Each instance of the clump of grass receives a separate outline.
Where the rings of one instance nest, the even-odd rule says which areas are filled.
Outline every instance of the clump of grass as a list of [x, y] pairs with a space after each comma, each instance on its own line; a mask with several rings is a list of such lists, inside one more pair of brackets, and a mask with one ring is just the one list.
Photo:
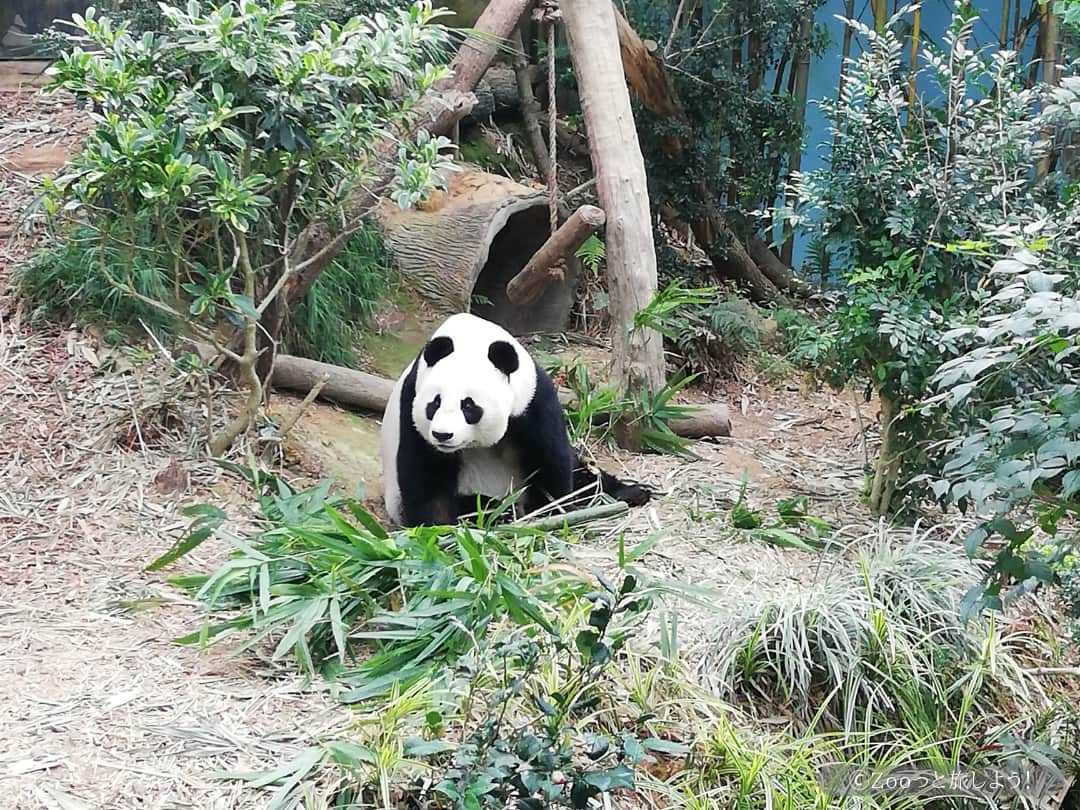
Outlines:
[[[147, 248], [132, 249], [129, 242], [109, 239], [103, 243], [101, 232], [87, 227], [79, 227], [65, 240], [42, 248], [18, 273], [18, 286], [30, 306], [34, 319], [56, 321], [73, 320], [83, 325], [100, 323], [131, 334], [140, 329], [140, 322], [160, 335], [174, 333], [177, 327], [175, 319], [160, 309], [144, 303], [122, 287], [130, 284], [137, 293], [151, 300], [168, 301], [174, 297], [171, 272], [165, 265], [164, 255]], [[149, 244], [148, 233], [137, 234], [141, 245]]]
[[283, 337], [283, 346], [286, 352], [333, 364], [356, 367], [355, 345], [371, 318], [378, 303], [388, 297], [394, 285], [394, 276], [382, 234], [373, 226], [367, 226], [355, 234], [332, 264], [325, 269], [307, 295], [291, 312]]
[[[81, 226], [66, 239], [39, 251], [19, 273], [19, 286], [35, 318], [56, 321], [73, 320], [83, 325], [101, 324], [112, 330], [131, 335], [140, 332], [143, 324], [160, 336], [176, 334], [182, 326], [168, 313], [141, 300], [176, 301], [182, 293], [184, 279], [175, 279], [173, 269], [165, 264], [165, 254], [150, 247], [131, 248], [131, 244], [153, 245], [151, 229], [138, 227], [134, 238], [114, 239], [95, 229]], [[332, 364], [356, 366], [355, 343], [370, 320], [377, 304], [388, 297], [395, 281], [381, 233], [372, 225], [358, 231], [331, 265], [319, 277], [307, 295], [291, 312], [283, 337], [283, 350]]]
[[[897, 540], [882, 536], [859, 552], [855, 566], [839, 567], [811, 586], [777, 594], [749, 595], [742, 611], [720, 623], [698, 668], [699, 676], [722, 696], [763, 702], [789, 710], [804, 722], [811, 722], [818, 711], [828, 725], [849, 730], [869, 724], [876, 729], [896, 724], [939, 727], [955, 714], [971, 679], [1021, 701], [1029, 695], [1027, 679], [1012, 638], [1002, 638], [991, 621], [960, 621], [961, 599], [978, 580], [978, 572], [957, 545], [915, 531], [913, 538]], [[924, 716], [932, 706], [936, 713], [930, 721]]]

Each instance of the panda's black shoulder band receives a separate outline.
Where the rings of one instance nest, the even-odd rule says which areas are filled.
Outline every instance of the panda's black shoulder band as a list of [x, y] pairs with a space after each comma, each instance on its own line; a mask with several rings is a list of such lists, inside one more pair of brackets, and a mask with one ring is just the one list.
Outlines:
[[451, 354], [454, 350], [454, 345], [452, 339], [447, 336], [439, 336], [431, 339], [425, 346], [423, 352], [424, 360], [428, 367], [432, 367], [440, 360]]

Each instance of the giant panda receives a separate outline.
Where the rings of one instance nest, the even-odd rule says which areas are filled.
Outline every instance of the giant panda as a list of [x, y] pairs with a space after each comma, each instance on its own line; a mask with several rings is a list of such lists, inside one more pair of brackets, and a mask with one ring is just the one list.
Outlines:
[[476, 510], [478, 500], [492, 502], [524, 487], [524, 507], [533, 510], [598, 482], [604, 492], [631, 505], [643, 505], [651, 496], [646, 487], [621, 481], [605, 472], [591, 473], [571, 447], [564, 413], [552, 379], [509, 332], [494, 323], [465, 312], [447, 318], [397, 380], [385, 411], [380, 434], [385, 506], [390, 519], [402, 526], [447, 525]]

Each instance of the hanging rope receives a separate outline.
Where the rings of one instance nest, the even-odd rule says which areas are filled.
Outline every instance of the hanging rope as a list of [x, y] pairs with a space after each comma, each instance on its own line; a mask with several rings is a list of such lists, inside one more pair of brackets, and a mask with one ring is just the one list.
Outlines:
[[556, 96], [557, 75], [556, 70], [556, 25], [561, 16], [558, 6], [557, 0], [541, 0], [539, 8], [534, 12], [534, 18], [547, 23], [547, 49], [548, 121], [549, 131], [547, 179], [549, 202], [550, 231], [553, 235], [558, 227], [558, 196], [556, 151], [557, 147], [556, 132], [557, 111]]
[[556, 130], [556, 62], [555, 58], [556, 28], [555, 22], [551, 21], [548, 25], [548, 42], [549, 128], [549, 156], [548, 177], [549, 209], [551, 234], [554, 234], [558, 226], [558, 202], [556, 150], [557, 145]]

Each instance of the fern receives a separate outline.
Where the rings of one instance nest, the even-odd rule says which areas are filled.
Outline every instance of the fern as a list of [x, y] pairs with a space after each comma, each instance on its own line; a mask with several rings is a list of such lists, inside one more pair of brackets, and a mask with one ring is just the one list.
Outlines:
[[575, 252], [575, 257], [582, 261], [589, 270], [595, 274], [606, 257], [606, 249], [605, 244], [600, 238], [595, 235], [591, 235]]

